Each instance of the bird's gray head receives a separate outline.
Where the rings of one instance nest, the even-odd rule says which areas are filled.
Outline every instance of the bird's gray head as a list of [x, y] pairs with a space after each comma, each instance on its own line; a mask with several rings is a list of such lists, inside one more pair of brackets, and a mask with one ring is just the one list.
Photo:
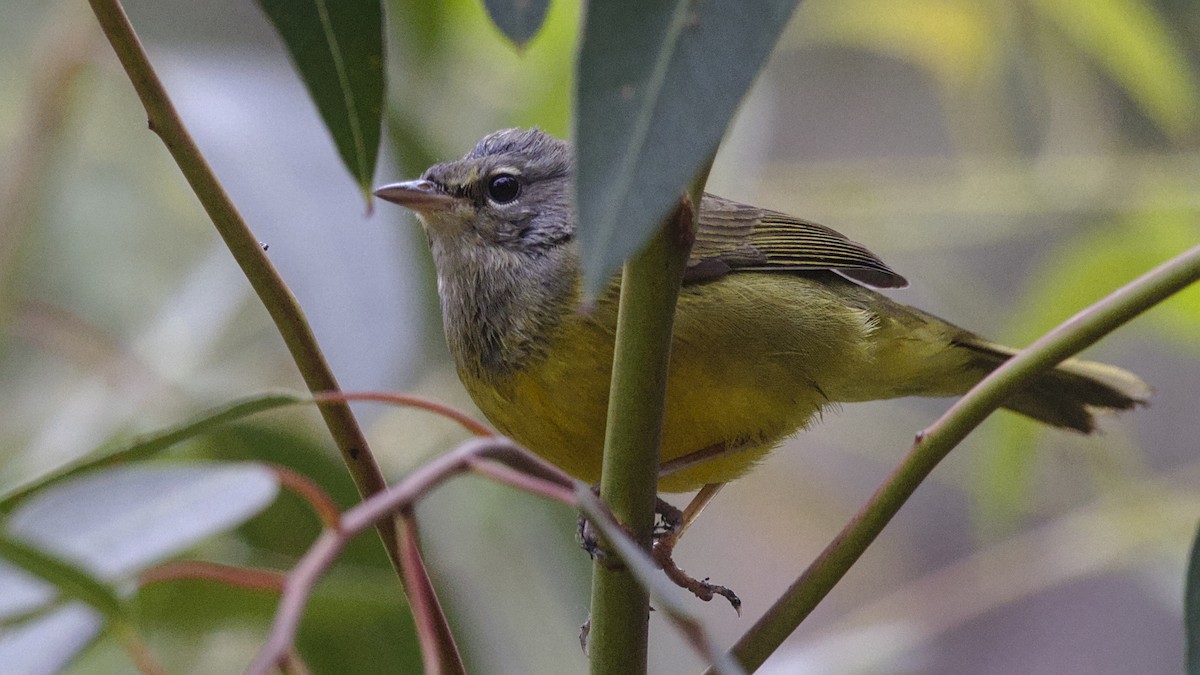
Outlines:
[[569, 195], [573, 156], [570, 145], [539, 130], [506, 129], [487, 135], [461, 160], [433, 165], [417, 180], [384, 186], [374, 193], [382, 199], [408, 207], [418, 214], [430, 242], [437, 270], [446, 336], [461, 371], [477, 377], [497, 378], [546, 353], [550, 334], [573, 306], [578, 290], [579, 267]]
[[462, 159], [430, 166], [419, 180], [385, 186], [376, 191], [377, 196], [410, 208], [417, 213], [433, 245], [497, 247], [508, 251], [535, 254], [570, 240], [573, 232], [569, 195], [573, 155], [568, 143], [535, 129], [507, 129], [494, 132], [485, 137]]

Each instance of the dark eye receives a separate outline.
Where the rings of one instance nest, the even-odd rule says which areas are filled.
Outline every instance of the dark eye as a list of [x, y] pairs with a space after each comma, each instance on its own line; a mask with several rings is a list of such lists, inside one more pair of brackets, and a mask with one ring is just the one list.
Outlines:
[[491, 178], [488, 187], [488, 195], [490, 199], [497, 203], [503, 204], [511, 202], [516, 199], [520, 191], [520, 184], [517, 178], [508, 174], [500, 174]]

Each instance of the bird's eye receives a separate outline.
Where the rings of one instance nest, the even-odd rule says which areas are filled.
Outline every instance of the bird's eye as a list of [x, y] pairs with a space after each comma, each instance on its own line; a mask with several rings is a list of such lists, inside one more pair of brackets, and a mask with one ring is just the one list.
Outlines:
[[488, 187], [488, 195], [490, 199], [497, 203], [503, 204], [511, 202], [516, 199], [520, 191], [520, 182], [514, 176], [507, 174], [499, 174], [491, 178]]

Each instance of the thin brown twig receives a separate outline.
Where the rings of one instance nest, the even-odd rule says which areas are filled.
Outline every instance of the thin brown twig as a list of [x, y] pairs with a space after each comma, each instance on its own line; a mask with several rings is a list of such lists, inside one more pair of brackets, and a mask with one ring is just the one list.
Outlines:
[[148, 645], [137, 630], [129, 623], [122, 621], [115, 623], [112, 627], [114, 635], [121, 646], [131, 658], [139, 672], [143, 675], [167, 675], [165, 668], [160, 664]]
[[421, 553], [419, 531], [410, 505], [401, 509], [398, 519], [402, 557], [406, 578], [406, 586], [410, 589], [409, 600], [414, 620], [425, 671], [429, 673], [442, 673], [445, 669], [439, 649], [438, 624], [430, 618], [442, 613], [441, 606]]
[[[310, 391], [316, 393], [339, 390], [338, 384], [297, 301], [279, 275], [193, 140], [150, 62], [119, 0], [88, 0], [94, 13], [146, 111], [149, 126], [161, 139], [274, 322]], [[365, 496], [386, 489], [386, 482], [348, 405], [319, 406], [321, 413], [361, 494]], [[399, 560], [394, 524], [382, 521], [377, 528], [398, 573]]]
[[280, 484], [309, 503], [325, 528], [337, 528], [340, 522], [341, 512], [330, 496], [312, 479], [289, 468], [278, 465], [268, 465], [280, 480]]
[[491, 460], [483, 460], [472, 458], [469, 462], [472, 471], [500, 483], [508, 485], [525, 492], [550, 499], [564, 504], [575, 505], [574, 491], [556, 483], [549, 482], [541, 478], [533, 478], [523, 470], [514, 469], [508, 465]]
[[280, 592], [284, 589], [287, 577], [286, 573], [276, 570], [232, 566], [214, 562], [193, 560], [191, 561], [173, 561], [147, 569], [138, 575], [139, 586], [143, 586], [179, 580], [199, 580], [212, 581], [247, 589]]
[[598, 529], [629, 572], [656, 602], [656, 606], [676, 627], [699, 656], [707, 660], [714, 672], [723, 675], [734, 675], [744, 672], [740, 665], [728, 654], [719, 649], [700, 621], [692, 615], [678, 586], [667, 577], [656, 578], [656, 572], [663, 572], [654, 560], [630, 538], [623, 527], [590, 488], [581, 484], [576, 484], [575, 497], [580, 509]]
[[496, 431], [474, 419], [466, 413], [455, 408], [423, 397], [409, 394], [390, 392], [339, 392], [320, 392], [312, 397], [315, 402], [373, 401], [423, 409], [453, 420], [475, 435], [484, 437], [497, 435]]
[[[368, 498], [343, 514], [338, 529], [325, 529], [288, 576], [271, 633], [247, 671], [253, 675], [266, 673], [284, 657], [293, 644], [296, 629], [313, 588], [349, 540], [380, 520], [398, 514], [402, 562], [420, 563], [419, 543], [411, 518], [404, 514], [419, 498], [450, 477], [473, 469], [483, 457], [527, 474], [530, 481], [543, 480], [554, 487], [539, 486], [533, 492], [549, 497], [575, 487], [575, 481], [551, 465], [529, 454], [509, 439], [497, 436], [468, 440], [452, 451], [419, 468], [398, 484]], [[406, 577], [427, 667], [447, 667], [441, 646], [433, 656], [426, 650], [433, 646], [436, 639], [437, 622], [429, 623], [430, 612], [437, 610], [436, 599], [422, 563], [417, 575]], [[402, 564], [404, 570], [417, 569]]]
[[286, 675], [309, 675], [311, 671], [300, 655], [297, 650], [293, 648], [288, 651], [280, 665], [280, 670]]
[[[152, 66], [119, 0], [88, 0], [98, 21], [145, 108], [150, 129], [159, 135], [276, 326], [309, 390], [314, 393], [339, 391], [340, 387], [320, 348], [299, 304], [279, 275], [211, 169], [183, 123]], [[319, 410], [361, 495], [365, 498], [387, 490], [387, 483], [348, 404], [320, 405]], [[402, 581], [400, 544], [395, 521], [380, 518], [375, 526], [393, 565]], [[444, 663], [455, 672], [466, 672], [450, 633], [446, 617], [439, 616], [442, 629], [439, 633], [447, 638], [440, 646]]]

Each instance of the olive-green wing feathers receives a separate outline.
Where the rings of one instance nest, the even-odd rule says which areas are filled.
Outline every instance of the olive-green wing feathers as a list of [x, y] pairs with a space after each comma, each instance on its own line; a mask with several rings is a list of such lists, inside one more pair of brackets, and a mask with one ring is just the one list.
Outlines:
[[685, 284], [710, 280], [738, 271], [792, 272], [831, 270], [859, 283], [876, 288], [899, 288], [907, 285], [907, 281], [860, 244], [827, 227], [780, 213], [746, 205], [706, 194], [702, 202], [697, 233], [685, 277]]

